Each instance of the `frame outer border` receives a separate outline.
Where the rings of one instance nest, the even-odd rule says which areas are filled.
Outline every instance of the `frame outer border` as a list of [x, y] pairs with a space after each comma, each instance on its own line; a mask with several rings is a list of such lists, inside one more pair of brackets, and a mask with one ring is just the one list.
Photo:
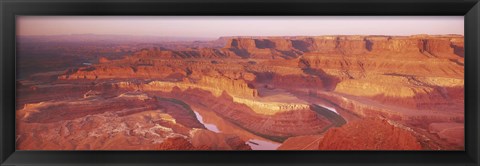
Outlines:
[[[470, 110], [469, 114], [472, 118], [465, 117], [465, 124], [471, 127], [465, 132], [466, 143], [477, 145], [476, 149], [466, 149], [468, 156], [474, 163], [468, 162], [463, 164], [459, 163], [450, 163], [453, 165], [466, 165], [471, 166], [479, 164], [480, 154], [480, 144], [478, 144], [480, 136], [480, 127], [479, 101], [474, 101], [480, 96], [480, 92], [478, 88], [480, 68], [479, 48], [480, 32], [480, 3], [476, 0], [463, 0], [467, 2], [475, 2], [471, 9], [465, 15], [465, 32], [470, 32], [464, 36], [467, 44], [465, 51], [465, 55], [470, 55], [469, 60], [465, 62], [465, 66], [470, 69], [465, 71], [465, 76], [467, 75], [467, 71], [476, 72], [476, 77], [465, 77], [465, 84], [470, 85], [469, 90], [465, 94], [465, 102], [467, 107], [467, 99], [470, 106], [473, 105], [478, 110]], [[11, 43], [15, 38], [15, 34], [7, 34], [5, 26], [15, 30], [15, 26], [8, 23], [15, 23], [15, 9], [11, 9], [5, 6], [13, 3], [18, 6], [20, 2], [26, 5], [31, 2], [37, 2], [30, 0], [20, 0], [16, 1], [8, 0], [0, 0], [0, 23], [2, 27], [0, 34], [1, 39], [0, 48], [2, 54], [0, 58], [0, 121], [0, 165], [7, 164], [13, 164], [18, 165], [14, 162], [4, 163], [15, 152], [15, 148], [14, 144], [9, 144], [15, 137], [5, 138], [12, 133], [15, 135], [15, 131], [8, 127], [9, 123], [15, 116], [4, 113], [5, 104], [11, 102], [15, 102], [15, 99], [8, 98], [8, 93], [14, 93], [15, 89], [9, 89], [4, 87], [16, 86], [14, 81], [4, 82], [13, 78], [15, 81], [15, 76], [10, 70], [15, 71], [15, 66], [11, 67], [7, 60], [7, 56], [15, 52], [15, 43]], [[419, 0], [420, 3], [447, 2], [453, 2], [446, 0]], [[127, 0], [100, 1], [103, 3], [112, 2], [130, 2]], [[40, 0], [39, 2], [48, 2], [57, 3], [60, 1], [54, 0]], [[355, 1], [343, 0], [338, 0], [339, 3], [351, 3]], [[71, 2], [92, 2], [88, 0], [84, 1], [74, 0]], [[467, 137], [468, 133], [476, 133], [471, 137]], [[153, 2], [155, 1], [141, 0], [141, 2]], [[256, 1], [246, 0], [246, 3], [251, 3]], [[447, 163], [428, 163], [442, 165]], [[161, 163], [164, 165], [178, 165], [176, 164], [171, 164]], [[70, 163], [70, 165], [77, 165], [80, 163]], [[282, 2], [291, 2], [292, 1], [280, 0]], [[188, 0], [182, 2], [197, 2]], [[333, 1], [326, 0], [322, 3]], [[204, 163], [197, 165], [208, 165]], [[302, 2], [312, 2], [307, 0]], [[369, 0], [364, 1], [365, 2], [372, 2]], [[404, 0], [407, 2], [412, 2], [409, 0]], [[171, 3], [176, 1], [167, 1]], [[400, 1], [391, 1], [397, 3]], [[409, 165], [407, 164], [398, 164], [401, 165]], [[374, 0], [373, 2], [381, 2]], [[217, 165], [213, 163], [209, 165]], [[382, 163], [377, 164], [382, 166]], [[477, 92], [470, 92], [474, 90]], [[214, 0], [212, 2], [218, 2]], [[44, 163], [38, 165], [44, 165]], [[414, 163], [412, 165], [418, 165]]]

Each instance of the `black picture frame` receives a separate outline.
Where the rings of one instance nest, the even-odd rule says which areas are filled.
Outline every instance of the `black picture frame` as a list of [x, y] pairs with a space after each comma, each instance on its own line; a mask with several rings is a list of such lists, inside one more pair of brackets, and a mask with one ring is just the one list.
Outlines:
[[[455, 165], [470, 166], [479, 165], [480, 160], [479, 131], [479, 97], [480, 92], [478, 88], [480, 69], [479, 53], [480, 25], [480, 5], [477, 0], [296, 0], [206, 0], [202, 1], [188, 0], [108, 0], [104, 1], [92, 0], [0, 0], [1, 49], [0, 70], [0, 118], [0, 165], [177, 165], [388, 165]], [[253, 151], [249, 152], [243, 151], [15, 151], [15, 17], [20, 15], [296, 15], [415, 15], [429, 16], [438, 15], [456, 15], [465, 17], [465, 151]]]

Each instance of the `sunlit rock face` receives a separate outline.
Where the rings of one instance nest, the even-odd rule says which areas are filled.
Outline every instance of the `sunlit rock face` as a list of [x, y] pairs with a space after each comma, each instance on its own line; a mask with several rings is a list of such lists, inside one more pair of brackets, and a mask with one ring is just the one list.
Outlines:
[[279, 150], [292, 150], [296, 149], [313, 150], [421, 150], [422, 146], [419, 140], [415, 136], [413, 132], [409, 129], [387, 121], [388, 120], [372, 119], [364, 119], [366, 120], [357, 121], [349, 123], [341, 127], [331, 129], [322, 135], [315, 135], [292, 137], [286, 140], [279, 148]]
[[[159, 47], [142, 47], [121, 57], [103, 53], [85, 63], [62, 69], [53, 68], [49, 71], [40, 71], [17, 80], [17, 148], [24, 150], [122, 150], [249, 150], [253, 149], [282, 150], [462, 150], [464, 146], [464, 36], [450, 35], [380, 36], [353, 36], [250, 37], [223, 37], [217, 40], [204, 43], [181, 42], [164, 44]], [[29, 69], [42, 65], [31, 63]], [[55, 59], [54, 64], [62, 62]]]
[[[215, 137], [216, 141], [201, 137], [197, 134], [190, 134], [203, 131], [204, 127], [195, 117], [193, 112], [172, 100], [165, 100], [153, 98], [143, 93], [129, 92], [107, 100], [98, 96], [94, 98], [82, 99], [74, 101], [46, 102], [35, 104], [28, 104], [22, 109], [18, 111], [17, 118], [19, 127], [23, 129], [22, 132], [18, 132], [18, 148], [27, 150], [40, 149], [68, 149], [85, 150], [92, 149], [167, 150], [183, 149], [188, 150], [202, 149], [217, 150], [248, 150], [249, 148], [244, 141], [233, 135], [227, 137], [213, 132], [208, 133], [210, 137]], [[213, 146], [220, 140], [227, 142], [229, 146]], [[202, 139], [203, 144], [197, 144], [196, 139]], [[205, 141], [215, 141], [209, 143]]]
[[318, 148], [324, 150], [420, 150], [422, 149], [421, 145], [415, 136], [408, 130], [390, 123], [385, 120], [370, 120], [366, 120], [358, 121], [347, 124], [339, 128], [334, 128], [328, 131], [320, 142]]

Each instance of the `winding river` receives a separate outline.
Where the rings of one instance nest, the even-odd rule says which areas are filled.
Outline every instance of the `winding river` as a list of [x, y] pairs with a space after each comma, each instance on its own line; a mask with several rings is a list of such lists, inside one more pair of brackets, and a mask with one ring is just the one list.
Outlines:
[[194, 111], [196, 117], [198, 121], [204, 125], [207, 129], [216, 133], [220, 133], [220, 131], [216, 125], [211, 123], [208, 123], [204, 122], [203, 117], [196, 111]]
[[[246, 144], [250, 146], [254, 150], [276, 150], [282, 143], [272, 141], [268, 139], [258, 136], [235, 125], [219, 116], [214, 112], [207, 110], [202, 109], [200, 106], [190, 105], [180, 100], [176, 99], [164, 99], [183, 106], [193, 111], [198, 121], [205, 126], [206, 129], [216, 133], [234, 134], [240, 137], [244, 140], [246, 140]], [[332, 123], [331, 127], [340, 126], [346, 123], [345, 119], [339, 115], [335, 108], [330, 107], [319, 104], [312, 104], [311, 107], [316, 113], [329, 119]]]

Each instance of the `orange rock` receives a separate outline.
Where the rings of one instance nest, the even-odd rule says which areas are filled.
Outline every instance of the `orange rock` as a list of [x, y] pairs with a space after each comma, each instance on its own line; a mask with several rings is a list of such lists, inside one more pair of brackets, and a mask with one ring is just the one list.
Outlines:
[[410, 131], [391, 124], [385, 120], [367, 119], [348, 123], [342, 127], [329, 129], [319, 144], [318, 149], [321, 150], [421, 150], [422, 148], [419, 141], [413, 135]]
[[155, 148], [155, 150], [194, 150], [196, 149], [189, 141], [184, 138], [180, 137], [172, 137], [174, 138], [169, 138], [165, 139], [162, 143], [158, 144]]
[[195, 129], [191, 131], [191, 133], [192, 141], [191, 141], [194, 146], [199, 147], [209, 147], [210, 150], [251, 150], [250, 146], [248, 146], [245, 142], [238, 137], [239, 136], [217, 133], [215, 133], [211, 131], [200, 129]]
[[99, 63], [109, 63], [110, 61], [110, 60], [104, 57], [100, 57], [102, 58], [99, 58]]

